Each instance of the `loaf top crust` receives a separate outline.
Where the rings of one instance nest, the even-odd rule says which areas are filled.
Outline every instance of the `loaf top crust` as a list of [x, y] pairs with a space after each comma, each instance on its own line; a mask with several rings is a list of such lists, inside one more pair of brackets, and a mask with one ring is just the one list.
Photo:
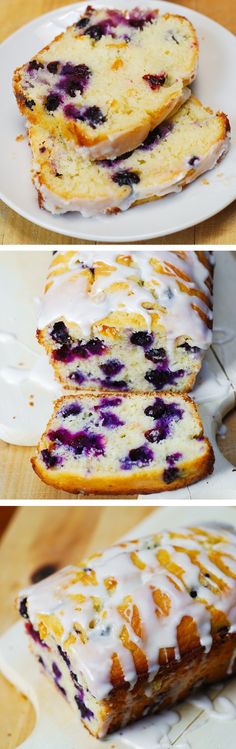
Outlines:
[[198, 58], [198, 44], [194, 28], [186, 18], [169, 14], [158, 16], [158, 10], [131, 9], [125, 12], [107, 8], [95, 10], [90, 6], [82, 18], [38, 53], [31, 61], [16, 70], [14, 76], [14, 89], [20, 109], [30, 122], [35, 122], [52, 131], [58, 130], [89, 154], [91, 158], [113, 157], [132, 149], [142, 142], [150, 130], [162, 121], [181, 101], [183, 86], [194, 80]]
[[221, 632], [236, 633], [236, 530], [213, 523], [199, 526], [161, 532], [138, 540], [125, 541], [94, 555], [87, 561], [77, 565], [67, 567], [51, 577], [20, 593], [18, 601], [20, 615], [29, 620], [34, 632], [47, 644], [48, 639], [63, 652], [65, 659], [68, 653], [73, 670], [97, 699], [105, 699], [114, 688], [134, 686], [138, 678], [154, 677], [159, 670], [174, 663], [186, 654], [190, 655], [203, 650], [207, 654]]
[[212, 312], [212, 289], [213, 259], [211, 251], [166, 251], [154, 250], [119, 252], [115, 250], [105, 251], [97, 249], [85, 253], [80, 251], [60, 251], [55, 254], [50, 267], [38, 321], [39, 332], [59, 318], [78, 325], [81, 335], [85, 336], [103, 328], [118, 330], [131, 327], [156, 331], [165, 332], [170, 343], [182, 336], [188, 337], [197, 347], [207, 349], [211, 342]]

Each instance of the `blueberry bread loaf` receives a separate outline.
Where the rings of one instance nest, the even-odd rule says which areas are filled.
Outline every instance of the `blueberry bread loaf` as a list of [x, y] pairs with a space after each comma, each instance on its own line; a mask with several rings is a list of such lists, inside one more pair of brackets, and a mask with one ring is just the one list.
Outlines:
[[72, 141], [72, 148], [78, 147], [92, 159], [113, 158], [138, 146], [152, 129], [181, 104], [185, 85], [195, 78], [198, 58], [198, 44], [195, 29], [185, 17], [167, 14], [159, 17], [157, 10], [150, 11], [136, 8], [125, 12], [108, 9], [95, 10], [89, 6], [81, 19], [53, 41], [26, 64], [16, 70], [14, 76], [14, 88], [19, 108], [29, 121]]
[[125, 211], [131, 206], [165, 196], [169, 193], [178, 193], [185, 186], [216, 165], [228, 151], [230, 140], [230, 128], [227, 116], [219, 112], [215, 114], [211, 109], [205, 107], [192, 96], [177, 112], [153, 130], [140, 147], [113, 160], [91, 161], [79, 157], [70, 141], [51, 135], [38, 125], [30, 126], [29, 137], [33, 159], [32, 180], [38, 192], [39, 205], [53, 213], [65, 213], [69, 211], [78, 211], [84, 216], [92, 216], [102, 213], [113, 213], [119, 210]]
[[193, 688], [221, 681], [236, 673], [236, 584], [235, 580], [236, 546], [236, 533], [214, 525], [176, 529], [118, 544], [94, 556], [78, 566], [69, 566], [42, 582], [21, 592], [18, 601], [19, 612], [25, 620], [25, 628], [33, 651], [41, 667], [82, 719], [84, 726], [95, 736], [100, 738], [142, 717], [159, 712], [186, 698]]
[[213, 452], [208, 440], [204, 438], [202, 426], [195, 404], [185, 395], [153, 393], [93, 394], [80, 393], [63, 397], [56, 402], [54, 412], [38, 447], [36, 456], [32, 460], [33, 468], [44, 482], [67, 491], [108, 495], [145, 494], [177, 489], [200, 480], [212, 472], [214, 460]]
[[93, 390], [132, 390], [141, 391], [152, 390], [189, 391], [193, 386], [205, 352], [211, 343], [212, 311], [212, 256], [210, 252], [197, 251], [135, 250], [131, 252], [102, 251], [98, 248], [94, 251], [61, 251], [54, 255], [50, 269], [38, 321], [38, 339], [45, 348], [54, 367], [57, 376], [66, 387]]

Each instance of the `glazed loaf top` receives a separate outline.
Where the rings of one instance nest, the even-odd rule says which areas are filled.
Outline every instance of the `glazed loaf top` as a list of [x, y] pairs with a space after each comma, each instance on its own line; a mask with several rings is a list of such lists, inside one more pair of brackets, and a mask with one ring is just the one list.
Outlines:
[[236, 633], [236, 531], [213, 524], [199, 527], [182, 528], [118, 544], [90, 557], [89, 561], [76, 566], [70, 566], [32, 587], [21, 592], [19, 599], [19, 611], [24, 618], [29, 618], [33, 634], [44, 642], [59, 648], [65, 659], [70, 660], [72, 671], [81, 677], [95, 698], [103, 699], [114, 689], [130, 685], [134, 686], [138, 677], [153, 679], [160, 668], [174, 663], [186, 655], [191, 657], [202, 648], [208, 654], [214, 642], [219, 641], [222, 631], [231, 634]]
[[39, 331], [59, 319], [77, 324], [82, 336], [90, 335], [93, 330], [109, 327], [116, 329], [133, 328], [166, 332], [168, 342], [183, 336], [190, 338], [193, 344], [202, 349], [207, 349], [211, 342], [212, 312], [212, 283], [213, 267], [212, 252], [203, 251], [146, 251], [119, 252], [115, 250], [103, 251], [98, 249], [94, 251], [59, 251], [54, 255], [49, 271], [44, 297], [42, 301], [38, 324]]

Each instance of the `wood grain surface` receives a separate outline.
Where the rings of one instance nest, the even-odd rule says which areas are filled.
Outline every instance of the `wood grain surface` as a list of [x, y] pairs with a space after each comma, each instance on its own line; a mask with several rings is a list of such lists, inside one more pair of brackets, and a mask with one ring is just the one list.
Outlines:
[[[1, 203], [0, 208], [0, 244], [91, 244], [83, 240], [71, 239], [44, 229], [32, 224]], [[189, 229], [171, 235], [171, 243], [176, 244], [235, 244], [236, 228], [236, 212], [234, 203], [214, 217]], [[0, 0], [0, 40], [2, 40], [26, 23], [40, 15], [66, 5], [66, 0], [26, 0]], [[179, 4], [201, 12], [224, 26], [232, 32], [236, 33], [236, 23], [235, 0], [185, 0], [178, 0]], [[157, 239], [159, 244], [165, 244], [169, 242], [169, 237]], [[154, 244], [156, 239], [140, 242], [140, 244]]]
[[[47, 563], [57, 568], [80, 560], [93, 552], [114, 542], [140, 522], [151, 512], [152, 508], [137, 507], [117, 508], [100, 507], [92, 508], [58, 508], [18, 508], [0, 543], [0, 588], [1, 592], [0, 615], [0, 633], [13, 624], [18, 618], [14, 603], [16, 595], [21, 587], [30, 584], [32, 577], [35, 573], [40, 574], [40, 570]], [[21, 695], [0, 674], [0, 749], [14, 749], [31, 733], [34, 723], [34, 711], [27, 699]]]

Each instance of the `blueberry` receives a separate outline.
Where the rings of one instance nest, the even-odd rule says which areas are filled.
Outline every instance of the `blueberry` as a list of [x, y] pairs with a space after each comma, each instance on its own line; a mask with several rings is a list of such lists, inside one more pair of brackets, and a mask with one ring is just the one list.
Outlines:
[[195, 156], [192, 156], [189, 161], [190, 162], [188, 162], [190, 166], [194, 166], [198, 164], [200, 160], [199, 157]]
[[106, 32], [105, 30], [105, 26], [101, 23], [100, 24], [92, 25], [89, 27], [85, 33], [85, 34], [91, 36], [89, 37], [95, 41], [99, 41]]
[[124, 367], [124, 366], [119, 360], [115, 359], [111, 359], [104, 364], [99, 366], [101, 369], [107, 377], [109, 377], [116, 376]]
[[167, 76], [168, 75], [164, 72], [159, 73], [161, 74], [147, 74], [143, 76], [143, 80], [147, 81], [152, 90], [156, 90], [163, 86], [166, 80]]
[[130, 171], [126, 170], [128, 171], [121, 171], [117, 172], [113, 175], [112, 179], [114, 182], [119, 184], [119, 186], [128, 186], [132, 187], [133, 184], [137, 184], [140, 182], [140, 178], [136, 171]]
[[85, 378], [85, 377], [79, 370], [75, 370], [77, 371], [73, 372], [69, 375], [69, 379], [75, 382], [76, 384], [80, 385], [84, 382]]
[[189, 342], [186, 342], [182, 344], [177, 348], [182, 348], [186, 351], [190, 353], [195, 354], [199, 353], [200, 349], [199, 347], [195, 346], [191, 346], [187, 343]]
[[28, 109], [33, 110], [33, 109], [35, 105], [35, 101], [33, 99], [29, 100], [26, 99], [25, 101], [25, 105]]
[[104, 354], [107, 350], [107, 348], [103, 342], [99, 339], [97, 338], [93, 338], [95, 339], [91, 339], [86, 343], [86, 347], [88, 351], [92, 354], [96, 355], [100, 355]]
[[190, 595], [193, 599], [197, 598], [198, 593], [197, 592], [197, 591], [193, 589], [190, 591]]
[[183, 456], [182, 453], [178, 452], [175, 453], [171, 455], [168, 455], [166, 458], [166, 460], [169, 466], [172, 467], [174, 466], [175, 462], [179, 461]]
[[85, 109], [80, 115], [80, 119], [88, 123], [90, 127], [94, 129], [99, 125], [105, 122], [106, 121], [106, 117], [98, 106], [94, 105], [95, 106], [90, 106], [85, 108]]
[[61, 76], [63, 76], [60, 81], [60, 87], [64, 89], [69, 96], [75, 97], [77, 89], [82, 95], [89, 81], [91, 74], [90, 70], [86, 64], [82, 64], [74, 65], [71, 63], [66, 63], [62, 68], [61, 72]]
[[101, 414], [101, 423], [105, 428], [109, 428], [111, 429], [116, 428], [119, 426], [123, 426], [125, 422], [121, 421], [117, 415], [112, 413], [113, 412], [105, 411], [107, 412]]
[[90, 18], [86, 16], [85, 16], [79, 20], [76, 24], [76, 27], [81, 28], [83, 28], [87, 26], [90, 21]]
[[42, 449], [41, 454], [43, 461], [48, 469], [52, 468], [60, 464], [62, 460], [59, 456], [55, 455], [47, 449]]
[[46, 151], [46, 147], [45, 146], [41, 146], [39, 149], [40, 153], [45, 153]]
[[152, 344], [154, 337], [152, 333], [151, 334], [145, 331], [139, 331], [131, 334], [130, 340], [132, 344], [142, 347], [145, 349], [149, 349]]
[[142, 467], [152, 462], [154, 456], [152, 451], [145, 443], [144, 445], [130, 450], [128, 456], [121, 461], [121, 465], [123, 469], [127, 470], [132, 469], [133, 465], [137, 465], [138, 467]]
[[150, 383], [157, 389], [163, 389], [166, 385], [175, 384], [176, 379], [183, 377], [185, 373], [182, 369], [172, 372], [168, 369], [159, 371], [152, 369], [153, 370], [148, 370], [144, 378]]
[[31, 622], [27, 622], [25, 626], [25, 629], [28, 635], [38, 644], [43, 648], [44, 648], [48, 649], [48, 645], [43, 641], [40, 638], [38, 631], [34, 629], [33, 624], [32, 626]]
[[61, 361], [67, 363], [68, 363], [77, 357], [75, 357], [72, 352], [72, 348], [71, 347], [66, 345], [67, 344], [63, 344], [60, 348], [54, 351], [53, 352], [52, 356], [55, 361]]
[[81, 405], [79, 403], [73, 402], [75, 403], [70, 403], [65, 406], [64, 407], [61, 412], [62, 417], [65, 418], [69, 417], [70, 416], [78, 415], [81, 413], [82, 409]]
[[164, 401], [160, 398], [157, 398], [154, 403], [146, 408], [144, 412], [146, 415], [151, 417], [157, 420], [167, 413], [166, 405]]
[[113, 390], [127, 390], [128, 388], [127, 382], [123, 380], [112, 380], [107, 378], [108, 379], [100, 380], [102, 387]]
[[179, 473], [178, 468], [172, 467], [170, 467], [164, 470], [164, 472], [163, 477], [166, 484], [169, 484], [175, 481], [178, 476]]
[[169, 429], [168, 424], [165, 426], [161, 426], [145, 432], [145, 437], [149, 442], [154, 443], [158, 443], [163, 440], [167, 437], [169, 433]]
[[139, 148], [141, 150], [152, 150], [157, 144], [160, 140], [165, 138], [173, 129], [173, 123], [166, 121], [162, 123], [149, 133], [147, 137], [143, 143]]
[[28, 611], [27, 606], [27, 599], [25, 596], [25, 598], [21, 600], [19, 608], [19, 612], [21, 616], [25, 619], [29, 619]]
[[31, 581], [34, 585], [35, 584], [45, 579], [50, 576], [56, 572], [57, 568], [55, 564], [45, 564], [36, 569], [36, 571], [31, 574]]
[[47, 68], [50, 73], [55, 74], [58, 72], [59, 65], [60, 65], [59, 61], [53, 61], [48, 63]]
[[58, 94], [53, 93], [48, 95], [45, 101], [45, 106], [46, 108], [49, 112], [54, 111], [58, 108], [61, 102], [61, 100]]
[[62, 321], [54, 323], [54, 325], [50, 335], [55, 342], [62, 344], [69, 343], [71, 340], [69, 335], [68, 330], [64, 322], [63, 323]]
[[152, 348], [145, 354], [145, 358], [155, 363], [161, 360], [166, 359], [166, 352], [164, 348]]
[[62, 427], [55, 430], [50, 430], [48, 434], [50, 440], [57, 442], [73, 449], [75, 455], [79, 455], [84, 454], [88, 455], [92, 453], [96, 456], [104, 453], [105, 449], [103, 436], [99, 434], [95, 434], [85, 431], [81, 431], [73, 433]]
[[41, 68], [42, 70], [44, 67], [44, 65], [35, 59], [33, 60], [31, 60], [28, 66], [28, 70], [30, 71], [37, 70]]

